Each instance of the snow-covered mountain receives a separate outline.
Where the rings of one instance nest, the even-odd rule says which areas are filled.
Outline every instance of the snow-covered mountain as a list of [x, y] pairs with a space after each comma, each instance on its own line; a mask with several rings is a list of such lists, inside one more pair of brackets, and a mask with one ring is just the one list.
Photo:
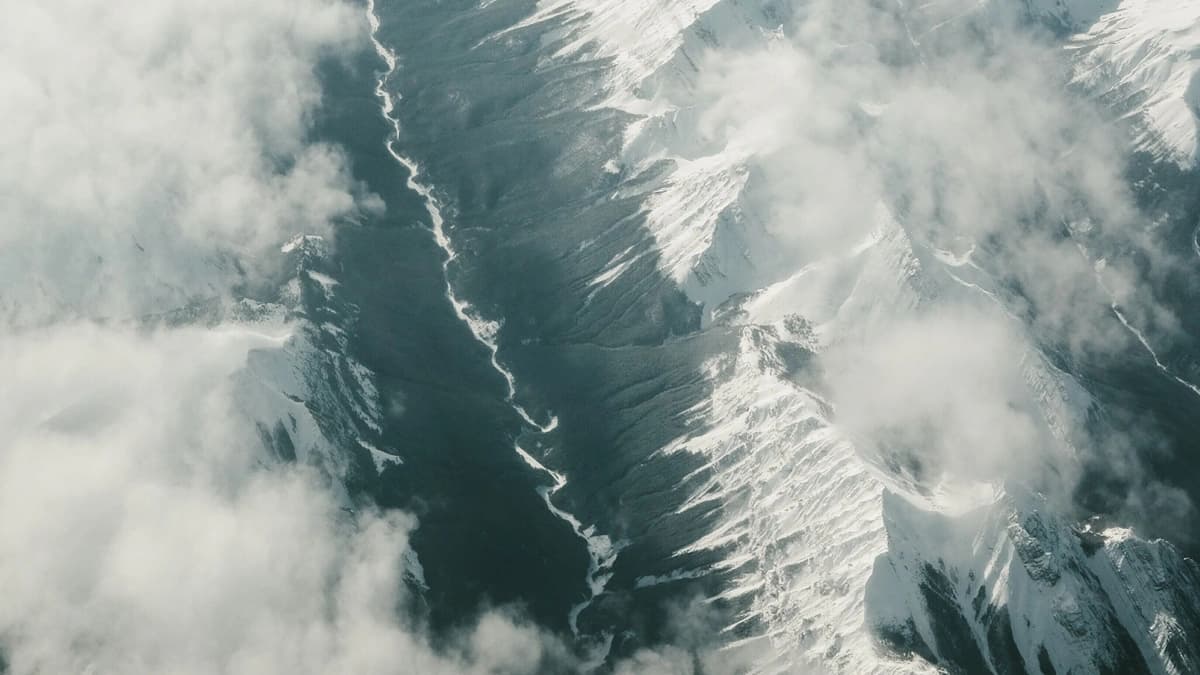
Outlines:
[[1029, 6], [1034, 15], [1050, 21], [1067, 36], [1066, 49], [1072, 53], [1077, 80], [1134, 122], [1139, 130], [1134, 146], [1191, 168], [1198, 162], [1198, 121], [1200, 114], [1200, 59], [1197, 54], [1200, 38], [1196, 20], [1197, 9], [1190, 3], [1148, 0], [1113, 2], [1094, 0], [1031, 0]]
[[0, 136], [0, 358], [17, 393], [1, 410], [0, 507], [17, 515], [0, 526], [0, 672], [67, 671], [557, 673], [1200, 673], [1200, 570], [1194, 561], [1200, 477], [1191, 455], [1200, 408], [1196, 223], [1200, 220], [1200, 4], [1165, 0], [478, 0], [171, 2], [152, 12], [25, 6], [0, 31], [0, 78], [10, 130]]
[[1191, 386], [1154, 355], [1143, 318], [1159, 311], [1153, 296], [1127, 289], [1121, 260], [1102, 259], [1106, 244], [1145, 227], [1120, 173], [1124, 154], [1137, 149], [1191, 171], [1196, 161], [1199, 6], [1175, 2], [929, 3], [916, 7], [811, 2], [545, 0], [474, 44], [526, 45], [541, 73], [556, 73], [572, 64], [603, 64], [599, 87], [574, 95], [595, 114], [622, 114], [622, 138], [615, 154], [585, 153], [612, 182], [609, 200], [636, 203], [650, 246], [632, 236], [610, 245], [583, 283], [588, 305], [646, 288], [648, 263], [700, 308], [702, 330], [732, 330], [734, 348], [710, 355], [702, 366], [709, 393], [685, 411], [689, 429], [658, 448], [657, 455], [698, 460], [677, 516], [719, 514], [710, 528], [674, 549], [678, 560], [708, 555], [712, 565], [642, 579], [646, 586], [713, 574], [730, 580], [711, 600], [739, 605], [724, 648], [751, 653], [755, 672], [1193, 672], [1200, 582], [1196, 565], [1165, 540], [1144, 540], [1122, 526], [1079, 521], [1070, 494], [1096, 455], [1095, 420], [1110, 415], [1075, 365], [1079, 359], [1129, 352], [1142, 368]]

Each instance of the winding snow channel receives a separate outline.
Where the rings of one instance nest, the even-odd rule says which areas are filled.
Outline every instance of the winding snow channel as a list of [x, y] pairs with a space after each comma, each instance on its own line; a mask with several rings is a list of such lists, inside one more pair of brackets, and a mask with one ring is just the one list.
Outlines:
[[[397, 68], [396, 54], [380, 42], [378, 36], [380, 21], [375, 10], [375, 0], [368, 0], [367, 12], [372, 42], [375, 50], [387, 65], [387, 70], [378, 77], [375, 93], [381, 102], [381, 112], [392, 128], [392, 133], [386, 144], [387, 152], [408, 171], [407, 187], [422, 197], [432, 225], [431, 230], [436, 243], [446, 254], [442, 265], [446, 297], [453, 307], [458, 318], [468, 326], [475, 339], [489, 350], [491, 365], [505, 380], [507, 387], [506, 400], [523, 421], [539, 433], [546, 434], [557, 428], [559, 419], [552, 414], [545, 424], [537, 422], [517, 400], [515, 375], [498, 359], [498, 335], [501, 323], [479, 317], [470, 304], [458, 297], [450, 279], [450, 265], [458, 256], [445, 228], [445, 222], [437, 199], [431, 187], [419, 181], [419, 165], [413, 160], [399, 153], [395, 146], [400, 134], [400, 122], [396, 115], [393, 97], [387, 90], [386, 83]], [[577, 617], [604, 591], [619, 550], [607, 535], [597, 533], [593, 526], [585, 526], [572, 514], [554, 505], [551, 497], [568, 483], [565, 476], [546, 467], [518, 445], [514, 443], [514, 450], [530, 467], [549, 476], [555, 483], [550, 487], [541, 487], [538, 491], [552, 514], [570, 525], [575, 534], [586, 543], [590, 561], [586, 579], [589, 597], [571, 608], [568, 619], [572, 633], [578, 636]]]

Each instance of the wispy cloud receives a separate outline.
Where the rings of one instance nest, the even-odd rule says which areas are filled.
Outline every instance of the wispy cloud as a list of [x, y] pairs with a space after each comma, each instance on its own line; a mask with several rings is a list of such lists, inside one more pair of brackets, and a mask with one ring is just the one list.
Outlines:
[[[1062, 405], [1083, 407], [1069, 420], [1054, 410], [1039, 372], [1066, 379], [1042, 352], [1071, 361], [1142, 352], [1132, 333], [1113, 314], [1114, 303], [1134, 325], [1159, 338], [1176, 334], [1180, 323], [1141, 275], [1146, 266], [1168, 269], [1176, 261], [1146, 234], [1151, 224], [1139, 210], [1126, 180], [1127, 130], [1109, 121], [1099, 105], [1072, 88], [1070, 67], [1060, 46], [1014, 3], [943, 2], [920, 5], [814, 0], [776, 6], [783, 25], [754, 44], [712, 48], [701, 61], [695, 86], [666, 87], [665, 96], [688, 111], [681, 134], [696, 139], [699, 152], [718, 153], [751, 169], [742, 204], [755, 212], [785, 250], [784, 276], [810, 262], [844, 257], [878, 228], [881, 205], [913, 244], [922, 285], [915, 310], [880, 313], [853, 333], [832, 335], [822, 366], [840, 424], [868, 447], [906, 455], [931, 481], [942, 475], [997, 481], [1054, 476], [1043, 488], [1069, 493], [1079, 472], [1079, 452], [1097, 457], [1119, 451], [1134, 482], [1148, 480], [1134, 455], [1143, 438], [1087, 437], [1085, 395]], [[1133, 492], [1160, 490], [1151, 480]]]

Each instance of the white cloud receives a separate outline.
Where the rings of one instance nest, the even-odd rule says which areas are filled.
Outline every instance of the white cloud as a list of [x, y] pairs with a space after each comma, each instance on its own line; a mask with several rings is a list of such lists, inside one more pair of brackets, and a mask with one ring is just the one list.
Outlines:
[[0, 372], [6, 374], [0, 414], [0, 584], [6, 596], [0, 611], [0, 653], [13, 675], [77, 672], [142, 674], [527, 673], [567, 657], [565, 648], [509, 611], [488, 611], [462, 636], [437, 649], [410, 610], [404, 576], [412, 516], [362, 507], [354, 514], [326, 476], [303, 464], [282, 464], [265, 454], [255, 422], [271, 402], [243, 400], [282, 383], [243, 387], [251, 351], [280, 349], [293, 326], [232, 325], [148, 329], [136, 319], [202, 298], [228, 298], [236, 284], [278, 264], [278, 245], [296, 233], [332, 234], [338, 220], [381, 205], [351, 180], [341, 150], [308, 138], [321, 91], [314, 69], [321, 58], [335, 58], [366, 45], [363, 9], [342, 0], [166, 0], [159, 2], [68, 0], [56, 3], [6, 2], [0, 30], [0, 275]]
[[250, 349], [274, 349], [278, 338], [235, 327], [146, 331], [92, 324], [68, 324], [0, 338], [0, 370], [6, 373], [6, 391], [19, 392], [0, 408], [0, 423], [6, 431], [0, 459], [0, 583], [7, 591], [0, 613], [0, 647], [13, 673], [93, 672], [206, 674], [215, 673], [532, 673], [548, 662], [569, 663], [568, 651], [550, 637], [508, 612], [486, 612], [475, 627], [443, 649], [434, 649], [418, 623], [406, 613], [405, 556], [414, 519], [406, 514], [366, 509], [351, 515], [312, 469], [266, 462], [252, 421], [240, 413], [235, 378]]
[[[1154, 240], [1152, 223], [1139, 211], [1124, 175], [1130, 139], [1122, 127], [1105, 119], [1104, 109], [1072, 87], [1067, 54], [1023, 15], [1020, 3], [960, 1], [903, 5], [854, 0], [798, 0], [775, 7], [783, 25], [757, 41], [716, 46], [700, 59], [697, 77], [663, 93], [679, 109], [677, 137], [694, 139], [692, 149], [749, 168], [750, 179], [739, 203], [762, 221], [791, 265], [764, 267], [758, 288], [786, 278], [813, 260], [837, 266], [879, 226], [881, 210], [895, 217], [920, 258], [921, 296], [916, 310], [880, 311], [843, 334], [827, 334], [829, 353], [820, 360], [839, 426], [888, 459], [918, 463], [931, 481], [946, 476], [990, 481], [1027, 480], [1067, 498], [1085, 460], [1103, 463], [1133, 486], [1125, 497], [1132, 510], [1168, 498], [1138, 460], [1153, 440], [1115, 432], [1089, 437], [1087, 395], [1058, 401], [1041, 374], [1055, 371], [1038, 353], [1080, 364], [1143, 350], [1110, 309], [1111, 301], [1154, 342], [1177, 336], [1181, 324], [1143, 276], [1147, 267], [1162, 277], [1177, 262]], [[947, 271], [990, 291], [990, 295], [953, 283], [941, 271], [938, 256], [959, 258]]]
[[[881, 201], [903, 215], [910, 232], [932, 240], [1012, 234], [1021, 218], [1072, 219], [1094, 214], [1111, 227], [1124, 227], [1135, 214], [1121, 175], [1120, 137], [1100, 121], [1095, 111], [1066, 92], [1064, 75], [1050, 46], [1013, 27], [1011, 14], [943, 3], [909, 11], [894, 11], [865, 3], [797, 2], [798, 20], [777, 37], [751, 50], [709, 52], [697, 84], [698, 136], [724, 145], [733, 156], [750, 157], [760, 172], [761, 205], [773, 231], [807, 258], [854, 241], [874, 226], [874, 205]], [[945, 25], [939, 19], [963, 15]]]
[[8, 2], [0, 35], [0, 187], [0, 319], [34, 325], [54, 317], [132, 315], [177, 306], [190, 299], [223, 295], [241, 274], [234, 260], [259, 255], [294, 232], [326, 233], [335, 219], [377, 202], [359, 200], [339, 149], [308, 140], [309, 123], [322, 94], [314, 70], [318, 58], [338, 56], [363, 35], [361, 13], [339, 0], [241, 2], [237, 0], [168, 0], [161, 2], [69, 0], [61, 3]]
[[977, 312], [949, 310], [889, 323], [861, 338], [834, 346], [825, 361], [832, 398], [838, 402], [838, 423], [869, 447], [896, 454], [899, 461], [914, 460], [923, 464], [916, 472], [934, 483], [943, 472], [961, 478], [985, 481], [1008, 478], [1033, 479], [1033, 474], [1013, 475], [1016, 469], [1032, 472], [1053, 441], [1039, 428], [1040, 418], [1020, 369], [1026, 356], [1021, 350], [1021, 340], [1007, 323]]

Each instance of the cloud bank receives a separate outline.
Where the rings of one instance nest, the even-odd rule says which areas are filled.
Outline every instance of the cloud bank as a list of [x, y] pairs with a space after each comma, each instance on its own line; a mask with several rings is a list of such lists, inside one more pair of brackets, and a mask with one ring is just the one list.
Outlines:
[[236, 0], [96, 3], [88, 0], [59, 3], [9, 2], [0, 36], [0, 108], [6, 121], [0, 140], [0, 320], [28, 325], [71, 316], [120, 317], [175, 307], [193, 299], [223, 296], [255, 266], [251, 262], [291, 233], [325, 234], [336, 220], [379, 204], [358, 194], [340, 149], [308, 139], [308, 126], [322, 93], [313, 69], [319, 59], [347, 52], [363, 35], [359, 13], [347, 3], [328, 0], [241, 2]]
[[239, 387], [255, 350], [280, 350], [297, 327], [283, 322], [222, 320], [217, 326], [170, 326], [142, 319], [204, 300], [233, 303], [242, 285], [274, 276], [283, 242], [298, 234], [334, 235], [339, 224], [383, 205], [352, 180], [342, 149], [311, 140], [309, 127], [322, 99], [316, 64], [367, 47], [363, 9], [342, 0], [167, 0], [160, 2], [68, 0], [60, 3], [8, 2], [0, 29], [0, 293], [0, 370], [6, 374], [0, 417], [0, 588], [0, 662], [14, 675], [67, 672], [195, 675], [218, 673], [532, 673], [570, 659], [562, 645], [509, 610], [487, 611], [457, 635], [434, 644], [419, 620], [405, 575], [414, 570], [408, 540], [415, 518], [349, 502], [324, 473], [303, 464], [281, 462], [264, 451], [257, 424], [289, 421], [252, 419], [265, 405], [243, 399], [264, 387]]
[[328, 487], [328, 478], [303, 465], [270, 463], [264, 456], [254, 423], [241, 412], [236, 378], [252, 349], [277, 349], [288, 327], [236, 326], [155, 330], [73, 323], [0, 338], [0, 366], [21, 396], [7, 399], [0, 413], [6, 436], [0, 459], [0, 584], [7, 592], [0, 614], [0, 649], [11, 673], [384, 673], [531, 673], [572, 663], [565, 646], [508, 610], [488, 611], [458, 635], [435, 646], [416, 615], [405, 574], [411, 571], [408, 537], [417, 521], [405, 513], [350, 506]]

